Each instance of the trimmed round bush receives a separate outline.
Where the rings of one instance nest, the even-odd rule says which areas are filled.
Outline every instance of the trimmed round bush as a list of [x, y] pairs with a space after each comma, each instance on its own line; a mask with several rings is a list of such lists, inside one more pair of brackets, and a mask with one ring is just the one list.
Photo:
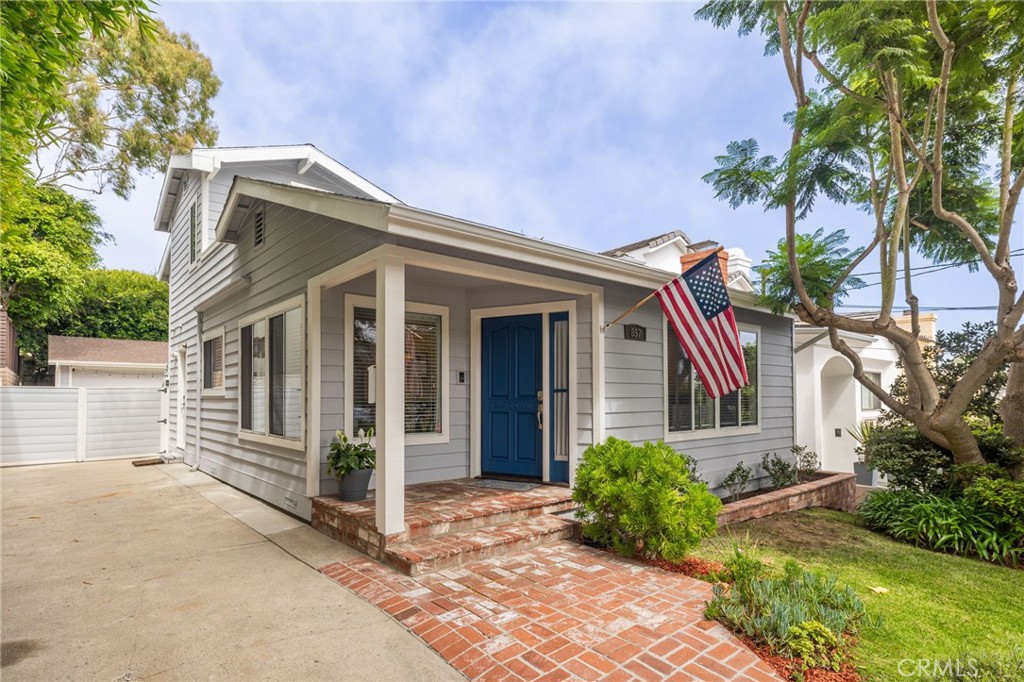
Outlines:
[[612, 437], [602, 443], [589, 447], [584, 453], [576, 474], [573, 498], [580, 506], [576, 515], [582, 523], [583, 537], [612, 549], [621, 555], [673, 561], [681, 559], [705, 538], [715, 533], [721, 501], [709, 491], [705, 484], [691, 481], [685, 461], [673, 448], [663, 443], [645, 443], [640, 447]]

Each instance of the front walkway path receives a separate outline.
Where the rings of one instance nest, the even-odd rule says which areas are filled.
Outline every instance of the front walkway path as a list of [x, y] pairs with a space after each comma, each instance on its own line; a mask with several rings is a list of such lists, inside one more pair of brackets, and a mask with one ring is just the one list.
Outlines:
[[0, 469], [2, 481], [2, 680], [99, 680], [105, 682], [140, 680], [460, 680], [464, 678], [394, 620], [314, 570], [325, 564], [351, 558], [356, 554], [299, 521], [183, 465], [135, 468], [126, 460]]
[[693, 680], [701, 682], [777, 682], [774, 671], [720, 625], [703, 619], [703, 607], [711, 592], [707, 583], [631, 562], [568, 541], [421, 576], [409, 578], [364, 557], [332, 564], [320, 570], [395, 617], [472, 680]]

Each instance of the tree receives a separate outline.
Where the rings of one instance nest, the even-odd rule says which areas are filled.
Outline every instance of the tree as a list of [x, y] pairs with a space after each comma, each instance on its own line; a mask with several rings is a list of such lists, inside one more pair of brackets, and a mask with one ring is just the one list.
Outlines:
[[100, 338], [167, 341], [168, 297], [168, 283], [158, 280], [155, 276], [130, 270], [91, 269], [85, 272], [82, 295], [74, 309], [52, 326], [52, 333]]
[[[134, 18], [129, 29], [118, 35], [104, 34], [87, 44], [77, 68], [69, 71], [63, 106], [58, 113], [50, 148], [37, 150], [37, 179], [100, 193], [108, 187], [117, 195], [126, 199], [134, 189], [137, 172], [163, 171], [170, 156], [200, 146], [214, 146], [218, 136], [210, 103], [221, 86], [210, 61], [188, 34], [171, 32], [161, 20], [152, 21], [152, 31], [134, 30], [142, 24]], [[54, 150], [57, 158], [49, 161]]]
[[[943, 399], [950, 394], [974, 360], [982, 351], [986, 341], [994, 333], [994, 323], [988, 322], [977, 324], [966, 322], [959, 331], [938, 330], [934, 343], [927, 346], [923, 352], [924, 359], [937, 384], [940, 395]], [[999, 425], [1004, 421], [999, 411], [1001, 394], [1007, 383], [1007, 372], [1004, 367], [992, 373], [972, 398], [964, 412], [965, 417], [980, 420], [989, 425]], [[899, 400], [906, 400], [907, 384], [905, 375], [899, 375], [890, 388], [890, 395]]]
[[[932, 0], [902, 3], [799, 0], [713, 0], [699, 10], [697, 16], [723, 28], [736, 20], [741, 36], [757, 31], [765, 37], [767, 54], [781, 57], [795, 99], [795, 111], [784, 118], [791, 132], [789, 150], [782, 159], [760, 155], [755, 141], [733, 143], [706, 179], [733, 205], [748, 202], [784, 210], [787, 268], [773, 276], [787, 278], [795, 295], [794, 310], [802, 321], [828, 329], [833, 347], [852, 362], [855, 377], [889, 409], [916, 425], [934, 443], [953, 452], [957, 464], [984, 463], [977, 441], [963, 416], [975, 394], [1010, 360], [1024, 360], [1024, 303], [1010, 259], [1014, 216], [1024, 184], [1020, 80], [1024, 63], [1024, 4], [1010, 2], [938, 3]], [[915, 250], [931, 260], [965, 262], [989, 275], [998, 294], [992, 334], [946, 396], [926, 361], [920, 343], [919, 302], [914, 290], [910, 253]], [[827, 280], [831, 294], [823, 300], [809, 289], [800, 264], [797, 229], [819, 199], [855, 204], [871, 214], [873, 224], [857, 254]], [[907, 377], [907, 396], [899, 401], [865, 375], [859, 356], [839, 337], [839, 331], [871, 333], [891, 340], [898, 352]], [[875, 255], [881, 272], [879, 312], [873, 321], [839, 314], [834, 305], [856, 268]], [[891, 317], [900, 277], [913, 328], [902, 330]], [[989, 159], [998, 159], [997, 169], [989, 171]]]
[[33, 147], [46, 146], [57, 112], [66, 107], [65, 88], [67, 74], [80, 68], [89, 39], [114, 38], [123, 34], [133, 22], [142, 34], [148, 33], [152, 26], [145, 0], [105, 0], [101, 2], [75, 2], [44, 0], [21, 0], [4, 3], [0, 9], [0, 87], [3, 93], [2, 126], [3, 165], [8, 175], [23, 167]]
[[101, 230], [101, 222], [91, 203], [75, 198], [62, 189], [49, 185], [37, 185], [29, 179], [22, 177], [19, 183], [5, 185], [3, 212], [0, 216], [0, 303], [20, 330], [41, 328], [68, 313], [78, 299], [86, 270], [99, 262], [96, 247], [110, 237]]

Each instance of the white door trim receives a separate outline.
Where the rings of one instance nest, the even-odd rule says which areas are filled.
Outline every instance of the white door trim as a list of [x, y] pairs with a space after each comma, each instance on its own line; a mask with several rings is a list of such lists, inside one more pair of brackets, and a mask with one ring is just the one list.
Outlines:
[[183, 345], [177, 350], [176, 373], [176, 430], [175, 443], [178, 450], [184, 451], [186, 446], [187, 410], [187, 346]]
[[577, 378], [577, 359], [576, 300], [559, 301], [520, 305], [471, 309], [470, 372], [470, 442], [469, 465], [471, 477], [481, 476], [482, 466], [481, 392], [482, 388], [481, 373], [482, 360], [481, 345], [482, 319], [532, 314], [542, 314], [542, 389], [544, 393], [544, 405], [542, 443], [542, 481], [550, 481], [550, 439], [548, 435], [548, 425], [552, 423], [550, 409], [550, 330], [550, 313], [567, 311], [569, 324], [569, 381], [574, 408], [569, 411], [569, 431], [571, 435], [569, 469], [571, 474], [575, 469], [579, 439], [577, 430], [579, 403], [576, 392]]

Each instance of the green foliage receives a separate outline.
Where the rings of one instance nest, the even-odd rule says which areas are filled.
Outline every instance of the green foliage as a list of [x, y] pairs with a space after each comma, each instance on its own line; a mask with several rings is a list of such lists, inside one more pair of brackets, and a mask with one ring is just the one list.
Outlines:
[[376, 451], [369, 441], [374, 436], [372, 427], [359, 444], [350, 439], [343, 431], [337, 429], [335, 438], [331, 443], [327, 459], [328, 467], [328, 473], [339, 479], [346, 474], [352, 471], [375, 468]]
[[734, 542], [730, 555], [725, 558], [723, 562], [733, 583], [743, 586], [748, 585], [751, 581], [762, 578], [768, 574], [768, 567], [754, 555], [753, 551]]
[[685, 453], [677, 453], [682, 460], [690, 481], [700, 483], [707, 483], [701, 476], [699, 472], [699, 463], [694, 457]]
[[800, 659], [806, 668], [825, 668], [839, 671], [843, 659], [839, 652], [840, 648], [840, 642], [832, 631], [819, 622], [813, 620], [790, 626], [788, 648], [792, 656]]
[[[901, 422], [875, 426], [857, 449], [869, 465], [886, 476], [890, 488], [902, 489], [939, 494], [954, 492], [960, 487], [952, 453], [937, 446], [914, 427]], [[974, 433], [986, 461], [1004, 470], [1020, 461], [1024, 453], [1003, 433], [1001, 428], [975, 428]], [[973, 469], [961, 469], [961, 474], [970, 476]]]
[[1009, 564], [1020, 564], [1024, 555], [1024, 484], [1005, 480], [978, 479], [959, 499], [908, 490], [889, 490], [873, 492], [861, 506], [860, 513], [866, 524], [899, 540], [930, 549], [967, 556], [976, 556], [987, 561]]
[[761, 467], [769, 477], [773, 488], [784, 488], [797, 482], [797, 466], [780, 457], [777, 453], [766, 453], [762, 455]]
[[817, 453], [802, 445], [792, 445], [791, 450], [796, 459], [796, 468], [799, 481], [807, 481], [817, 473], [821, 468], [821, 462]]
[[762, 574], [753, 573], [754, 577], [736, 581], [731, 588], [714, 585], [712, 599], [706, 604], [705, 617], [721, 622], [732, 631], [745, 636], [755, 643], [766, 645], [774, 652], [789, 657], [801, 656], [808, 666], [837, 668], [846, 655], [844, 635], [854, 636], [863, 627], [878, 627], [879, 621], [868, 616], [863, 603], [850, 586], [839, 586], [836, 577], [827, 577], [806, 571], [793, 561], [787, 561], [781, 575]]
[[725, 488], [728, 492], [731, 501], [736, 501], [749, 485], [753, 472], [741, 460], [721, 482], [720, 486]]
[[129, 270], [92, 269], [85, 273], [83, 293], [74, 310], [60, 322], [60, 334], [105, 338], [167, 341], [168, 310], [168, 284], [151, 275]]
[[188, 34], [172, 32], [162, 21], [155, 20], [147, 32], [134, 30], [137, 23], [133, 20], [128, 30], [102, 36], [86, 45], [79, 68], [70, 71], [65, 92], [65, 105], [60, 109], [53, 142], [59, 152], [57, 163], [42, 179], [57, 182], [72, 179], [92, 178], [100, 191], [108, 187], [118, 196], [127, 198], [134, 188], [136, 172], [163, 171], [171, 154], [186, 152], [196, 146], [214, 146], [218, 136], [210, 104], [221, 85], [208, 58]]
[[581, 522], [584, 537], [609, 547], [623, 555], [680, 560], [704, 538], [716, 532], [716, 516], [722, 502], [709, 492], [706, 485], [691, 481], [683, 459], [666, 443], [645, 443], [640, 447], [612, 437], [586, 449], [577, 471], [573, 499], [581, 506], [576, 515]]
[[[925, 348], [923, 352], [924, 360], [936, 382], [941, 398], [948, 397], [967, 369], [981, 352], [985, 345], [995, 332], [995, 325], [991, 322], [977, 323], [965, 322], [961, 329], [952, 331], [939, 329], [936, 333], [935, 343]], [[964, 413], [965, 418], [979, 419], [990, 425], [1002, 424], [999, 408], [1000, 397], [1007, 384], [1007, 366], [997, 367], [972, 399]], [[900, 372], [889, 391], [891, 395], [901, 401], [906, 400], [907, 390], [905, 373]], [[899, 418], [887, 411], [883, 416], [883, 421], [892, 421]], [[902, 369], [902, 361], [897, 365]]]
[[[863, 280], [856, 277], [848, 278], [833, 297], [831, 292], [839, 277], [859, 254], [844, 247], [849, 238], [844, 230], [837, 230], [826, 235], [823, 228], [819, 228], [812, 234], [796, 234], [796, 256], [801, 275], [809, 296], [820, 306], [831, 308], [834, 302], [846, 297], [849, 291], [863, 286]], [[760, 276], [760, 303], [779, 314], [787, 312], [799, 302], [794, 286], [788, 258], [788, 248], [785, 239], [778, 241], [777, 251], [769, 251], [762, 263], [752, 269]]]
[[153, 27], [147, 3], [142, 0], [106, 0], [102, 2], [75, 2], [44, 0], [21, 0], [4, 3], [0, 13], [0, 89], [3, 93], [2, 126], [3, 165], [8, 179], [12, 172], [23, 167], [32, 148], [45, 146], [50, 143], [58, 112], [66, 106], [66, 86], [68, 75], [81, 67], [90, 41], [121, 37], [133, 26], [136, 33], [148, 35]]
[[98, 262], [96, 247], [110, 237], [101, 231], [101, 222], [91, 203], [73, 197], [65, 191], [50, 185], [37, 185], [25, 177], [14, 177], [0, 188], [0, 202], [3, 206], [0, 222], [0, 303], [6, 309], [17, 327], [22, 330], [39, 329], [70, 312], [76, 303], [84, 283], [84, 271]]

